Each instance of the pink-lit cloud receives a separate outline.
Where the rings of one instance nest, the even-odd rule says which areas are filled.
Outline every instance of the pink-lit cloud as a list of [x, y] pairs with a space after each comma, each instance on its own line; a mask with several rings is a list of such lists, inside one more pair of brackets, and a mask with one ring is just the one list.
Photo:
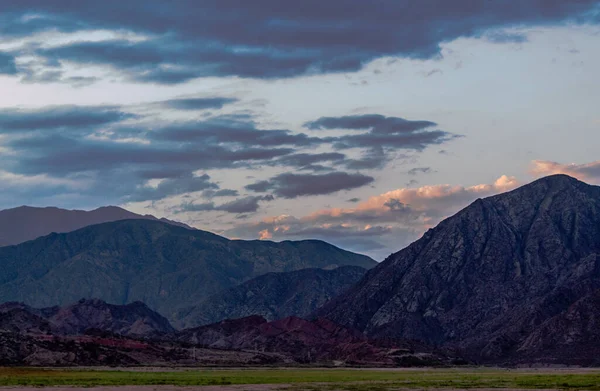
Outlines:
[[588, 163], [580, 164], [571, 163], [569, 164], [562, 164], [554, 161], [538, 160], [534, 160], [531, 164], [530, 173], [536, 177], [541, 177], [556, 174], [565, 174], [576, 178], [582, 181], [600, 183], [600, 160]]
[[426, 230], [445, 218], [455, 213], [476, 199], [511, 190], [519, 185], [516, 178], [503, 175], [490, 184], [479, 184], [472, 186], [465, 186], [444, 184], [409, 188], [401, 188], [371, 197], [351, 208], [331, 208], [319, 210], [302, 217], [283, 215], [269, 217], [257, 222], [238, 226], [227, 233], [237, 237], [246, 237], [278, 240], [310, 237], [323, 239], [356, 251], [363, 251], [379, 257], [400, 249], [418, 237]]

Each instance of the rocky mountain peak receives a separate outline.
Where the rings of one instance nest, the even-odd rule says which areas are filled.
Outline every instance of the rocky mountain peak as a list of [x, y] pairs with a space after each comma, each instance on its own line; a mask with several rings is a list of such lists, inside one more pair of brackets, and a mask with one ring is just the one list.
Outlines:
[[368, 273], [354, 288], [328, 304], [317, 313], [337, 322], [366, 331], [369, 335], [413, 338], [435, 343], [457, 346], [481, 357], [493, 358], [504, 357], [517, 350], [521, 341], [546, 319], [565, 311], [571, 303], [593, 292], [600, 287], [600, 187], [589, 185], [565, 175], [554, 175], [537, 181], [510, 192], [478, 200], [426, 233], [421, 239], [390, 257]]

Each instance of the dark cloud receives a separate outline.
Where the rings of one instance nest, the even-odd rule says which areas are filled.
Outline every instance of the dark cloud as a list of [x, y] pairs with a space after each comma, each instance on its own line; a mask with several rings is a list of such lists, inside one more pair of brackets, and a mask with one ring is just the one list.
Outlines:
[[262, 130], [257, 128], [256, 123], [246, 116], [221, 116], [202, 121], [168, 126], [153, 132], [148, 136], [155, 140], [188, 143], [205, 144], [234, 143], [249, 146], [271, 147], [287, 145], [298, 146], [309, 146], [324, 143], [324, 140], [314, 137], [310, 137], [303, 133], [293, 133], [289, 130], [279, 129]]
[[409, 210], [409, 207], [405, 204], [400, 201], [400, 200], [392, 198], [393, 199], [390, 199], [384, 203], [384, 206], [388, 208], [392, 211], [404, 211]]
[[17, 68], [16, 66], [14, 57], [12, 55], [1, 52], [0, 53], [0, 74], [4, 74], [13, 75], [17, 73]]
[[[345, 135], [316, 137], [284, 129], [259, 129], [252, 116], [247, 114], [223, 115], [194, 121], [155, 123], [144, 117], [128, 113], [125, 108], [109, 106], [57, 106], [35, 109], [0, 109], [0, 132], [6, 135], [2, 145], [13, 153], [4, 163], [4, 170], [22, 175], [44, 175], [54, 178], [79, 178], [89, 185], [89, 195], [122, 201], [152, 201], [186, 193], [201, 192], [204, 198], [239, 196], [235, 189], [222, 189], [207, 176], [197, 177], [194, 172], [216, 169], [256, 168], [266, 166], [290, 168], [313, 172], [308, 174], [288, 173], [247, 185], [246, 190], [272, 194], [285, 198], [326, 194], [362, 187], [374, 181], [373, 177], [357, 173], [346, 173], [339, 170], [378, 169], [397, 157], [395, 149], [422, 149], [429, 145], [441, 143], [454, 137], [451, 133], [429, 128], [435, 124], [429, 121], [410, 121], [399, 118], [376, 115], [322, 118], [306, 125], [314, 129], [349, 127], [351, 132]], [[226, 104], [225, 98], [205, 98], [211, 101], [200, 100], [184, 101], [179, 99], [157, 103], [158, 106], [170, 105], [201, 108]], [[261, 199], [242, 198], [228, 204], [195, 206], [225, 211], [250, 210]], [[302, 152], [328, 148], [359, 148], [361, 156], [351, 157], [339, 152]], [[157, 186], [148, 186], [149, 180], [160, 180]]]
[[268, 195], [266, 196], [248, 196], [229, 202], [220, 205], [216, 205], [212, 202], [197, 204], [189, 203], [191, 204], [184, 204], [178, 212], [219, 211], [235, 214], [254, 213], [260, 208], [259, 202], [264, 201], [273, 201], [275, 197]]
[[389, 161], [388, 157], [382, 146], [376, 146], [367, 150], [360, 159], [349, 159], [344, 162], [346, 167], [346, 168], [354, 170], [370, 169], [374, 169], [381, 168]]
[[316, 154], [302, 153], [294, 154], [285, 156], [277, 160], [274, 164], [281, 164], [287, 166], [292, 166], [302, 168], [316, 168], [315, 163], [330, 162], [337, 162], [345, 159], [346, 155], [339, 153], [332, 152], [334, 153], [320, 153]]
[[[291, 153], [293, 149], [277, 148], [242, 148], [234, 150], [218, 145], [207, 145], [203, 147], [180, 147], [164, 145], [159, 146], [129, 143], [118, 143], [102, 141], [63, 139], [64, 142], [53, 148], [49, 146], [39, 145], [34, 154], [21, 158], [17, 163], [16, 167], [19, 172], [26, 173], [45, 173], [57, 175], [62, 175], [75, 172], [109, 170], [129, 165], [137, 166], [141, 169], [153, 169], [166, 165], [170, 166], [185, 167], [189, 170], [201, 169], [234, 168], [252, 162], [272, 159]], [[18, 142], [8, 144], [14, 147]]]
[[165, 179], [159, 183], [156, 187], [146, 186], [139, 188], [132, 194], [126, 197], [128, 201], [140, 201], [159, 200], [170, 196], [205, 190], [210, 189], [218, 189], [218, 185], [210, 181], [210, 176], [206, 174], [199, 176], [195, 176], [192, 174], [188, 174], [178, 177]]
[[180, 110], [193, 110], [216, 109], [222, 109], [225, 105], [234, 103], [239, 100], [235, 98], [213, 97], [210, 98], [178, 98], [165, 101], [161, 102], [162, 106], [169, 108]]
[[155, 179], [176, 178], [180, 177], [188, 171], [182, 168], [170, 167], [166, 168], [162, 168], [143, 170], [139, 172], [139, 176], [144, 179]]
[[247, 190], [261, 193], [266, 192], [270, 189], [272, 185], [270, 181], [264, 180], [263, 180], [245, 186], [246, 191]]
[[100, 106], [56, 106], [33, 110], [17, 109], [0, 109], [0, 132], [4, 133], [34, 131], [52, 129], [71, 129], [79, 131], [93, 127], [109, 124], [136, 117], [132, 114], [121, 111], [118, 107]]
[[22, 0], [4, 3], [0, 21], [0, 35], [19, 36], [52, 29], [69, 32], [88, 29], [126, 30], [146, 35], [148, 39], [143, 41], [73, 42], [58, 48], [39, 50], [39, 54], [56, 61], [70, 61], [81, 64], [105, 64], [120, 70], [134, 80], [158, 83], [176, 83], [203, 76], [235, 76], [259, 78], [276, 78], [333, 72], [355, 71], [371, 60], [387, 56], [427, 59], [440, 55], [440, 44], [461, 37], [485, 37], [494, 42], [522, 42], [526, 37], [496, 31], [507, 27], [557, 24], [567, 21], [578, 23], [597, 23], [600, 18], [595, 11], [598, 0], [559, 1], [533, 0], [526, 3], [482, 0], [428, 0], [415, 3], [404, 0], [379, 0], [366, 7], [360, 2], [342, 0], [289, 2], [282, 3], [278, 0], [259, 0], [253, 1], [231, 0], [207, 1], [183, 0], [168, 3], [158, 0], [101, 1], [89, 0], [71, 1]]
[[417, 167], [410, 169], [407, 173], [410, 175], [418, 175], [416, 174], [422, 173], [426, 174], [434, 172], [434, 170], [430, 167]]
[[239, 194], [240, 193], [236, 190], [230, 189], [222, 189], [218, 190], [206, 190], [202, 193], [202, 197], [207, 198], [223, 197], [232, 196], [238, 196]]
[[325, 130], [340, 129], [361, 132], [357, 134], [348, 134], [341, 136], [324, 138], [332, 143], [336, 149], [361, 148], [373, 148], [369, 156], [361, 161], [354, 162], [355, 167], [349, 168], [380, 168], [383, 157], [382, 148], [393, 149], [404, 149], [423, 150], [428, 146], [442, 143], [458, 136], [441, 130], [431, 128], [438, 125], [430, 121], [414, 121], [396, 117], [388, 117], [377, 114], [358, 115], [337, 117], [323, 117], [315, 121], [307, 122], [304, 126], [313, 130]]
[[362, 199], [358, 198], [355, 197], [355, 198], [348, 199], [347, 202], [356, 203], [360, 201]]
[[332, 129], [357, 130], [363, 131], [368, 130], [375, 134], [387, 134], [410, 133], [432, 127], [438, 124], [428, 121], [413, 121], [395, 117], [388, 117], [377, 114], [366, 114], [364, 115], [359, 115], [336, 117], [322, 117], [316, 121], [306, 122], [305, 127], [315, 130]]
[[300, 196], [319, 195], [329, 194], [344, 190], [348, 190], [364, 186], [374, 181], [374, 178], [360, 174], [351, 174], [343, 172], [335, 172], [324, 174], [293, 174], [289, 173], [281, 174], [267, 181], [262, 181], [246, 186], [246, 189], [261, 192], [271, 190], [276, 195], [285, 198], [296, 198]]

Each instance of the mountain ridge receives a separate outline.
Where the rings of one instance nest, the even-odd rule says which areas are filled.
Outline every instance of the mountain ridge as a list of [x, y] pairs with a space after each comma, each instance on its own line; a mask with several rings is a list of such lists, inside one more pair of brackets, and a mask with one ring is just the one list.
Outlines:
[[264, 274], [235, 286], [207, 297], [196, 303], [192, 307], [181, 309], [181, 315], [176, 317], [182, 321], [176, 322], [177, 326], [189, 328], [218, 322], [225, 319], [236, 318], [241, 318], [252, 315], [259, 315], [270, 321], [291, 316], [305, 317], [334, 297], [348, 289], [362, 277], [367, 270], [358, 266], [340, 266], [331, 270], [316, 268], [303, 269], [289, 272], [273, 272]]
[[343, 250], [323, 242], [310, 241], [277, 243], [233, 241], [206, 231], [186, 229], [157, 221], [135, 219], [98, 224], [67, 233], [53, 234], [17, 245], [0, 247], [0, 263], [6, 271], [0, 275], [0, 301], [20, 301], [36, 307], [68, 304], [82, 297], [97, 297], [112, 303], [123, 304], [139, 300], [171, 319], [178, 309], [192, 304], [199, 299], [226, 289], [263, 274], [274, 271], [290, 271], [313, 267], [323, 268], [353, 265], [369, 268], [377, 264], [371, 258]]
[[0, 210], [0, 246], [15, 245], [54, 233], [66, 233], [92, 225], [129, 219], [142, 219], [160, 221], [189, 229], [195, 229], [185, 224], [163, 218], [157, 218], [150, 214], [143, 215], [137, 214], [116, 206], [103, 206], [89, 211], [83, 210], [69, 210], [52, 206], [44, 207], [35, 207], [23, 205], [15, 208]]
[[356, 328], [374, 337], [412, 338], [461, 349], [476, 359], [492, 361], [511, 360], [519, 355], [519, 346], [544, 320], [565, 312], [572, 303], [600, 288], [600, 187], [589, 185], [564, 175], [556, 175], [538, 180], [509, 192], [478, 200], [426, 232], [420, 239], [391, 256], [367, 273], [358, 284], [317, 311], [315, 315], [324, 316], [343, 325]]

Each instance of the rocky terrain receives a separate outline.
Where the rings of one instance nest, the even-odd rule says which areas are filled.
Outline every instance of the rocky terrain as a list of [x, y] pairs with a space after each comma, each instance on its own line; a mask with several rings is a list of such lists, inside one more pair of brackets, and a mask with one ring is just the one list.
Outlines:
[[187, 229], [162, 222], [146, 220], [125, 220], [89, 226], [69, 233], [53, 234], [14, 246], [0, 247], [0, 262], [2, 269], [0, 276], [0, 302], [17, 301], [36, 307], [71, 304], [83, 297], [96, 297], [111, 303], [124, 304], [140, 300], [172, 321], [180, 308], [190, 307], [202, 299], [265, 273], [291, 271], [307, 268], [333, 268], [344, 265], [353, 265], [369, 268], [377, 263], [368, 257], [345, 251], [321, 241], [306, 241], [277, 243], [265, 241], [233, 241], [204, 231]]
[[[482, 362], [506, 363], [534, 360], [556, 363], [589, 363], [597, 358], [597, 323], [600, 282], [600, 187], [591, 186], [565, 175], [557, 175], [544, 178], [505, 194], [477, 200], [466, 208], [425, 233], [421, 239], [390, 257], [366, 274], [358, 284], [316, 312], [338, 323], [363, 331], [371, 337], [393, 337], [415, 339], [458, 349], [468, 356]], [[570, 351], [574, 356], [567, 357], [565, 353]]]
[[357, 331], [343, 327], [325, 319], [318, 319], [311, 321], [295, 317], [290, 317], [269, 322], [260, 316], [251, 316], [245, 318], [223, 321], [215, 324], [184, 330], [177, 333], [176, 340], [210, 348], [276, 353], [292, 357], [294, 362], [304, 363], [341, 361], [353, 365], [391, 366], [422, 365], [449, 365], [450, 359], [419, 343], [407, 341], [382, 341], [369, 339]]
[[21, 303], [6, 303], [0, 306], [0, 331], [13, 332], [24, 334], [48, 334], [64, 336], [71, 335], [83, 335], [86, 331], [95, 329], [124, 336], [150, 338], [174, 332], [175, 330], [166, 318], [151, 310], [144, 303], [136, 302], [126, 305], [113, 305], [97, 299], [86, 300], [82, 299], [76, 303], [67, 306], [36, 309]]
[[61, 233], [73, 231], [88, 226], [108, 222], [130, 219], [142, 219], [160, 221], [190, 229], [192, 228], [182, 223], [164, 219], [158, 219], [151, 215], [140, 215], [115, 206], [102, 207], [91, 211], [77, 210], [69, 210], [53, 207], [38, 207], [23, 206], [0, 211], [0, 246], [14, 245], [56, 232]]
[[259, 315], [270, 321], [291, 316], [304, 317], [309, 315], [328, 301], [350, 288], [364, 275], [367, 269], [357, 266], [342, 266], [331, 270], [327, 270], [316, 268], [303, 269], [297, 271], [265, 274], [201, 300], [193, 306], [182, 310], [174, 317], [181, 320], [173, 324], [180, 328], [186, 328], [215, 323], [225, 319], [233, 319], [246, 317], [252, 315]]
[[308, 364], [384, 366], [406, 366], [449, 365], [456, 362], [447, 355], [417, 342], [394, 340], [371, 340], [357, 331], [346, 328], [324, 319], [309, 321], [294, 316], [270, 322], [259, 316], [228, 320], [197, 328], [175, 331], [166, 319], [139, 303], [122, 306], [108, 304], [98, 300], [82, 300], [70, 306], [36, 309], [17, 303], [10, 303], [0, 306], [0, 365], [221, 365], [257, 365], [268, 364], [287, 365]]
[[27, 335], [0, 331], [0, 365], [11, 366], [135, 366], [143, 365], [148, 366], [251, 366], [275, 364], [282, 365], [295, 363], [291, 358], [275, 353], [266, 353], [239, 351], [227, 351], [219, 349], [208, 349], [167, 341], [145, 341], [106, 334], [102, 335], [58, 336]]

